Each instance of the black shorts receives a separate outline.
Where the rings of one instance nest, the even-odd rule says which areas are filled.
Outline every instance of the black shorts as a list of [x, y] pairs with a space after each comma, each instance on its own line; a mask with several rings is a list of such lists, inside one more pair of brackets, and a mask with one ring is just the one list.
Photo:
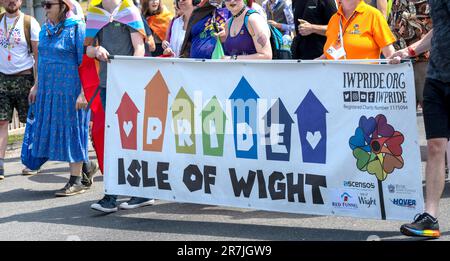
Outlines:
[[423, 111], [425, 127], [426, 136], [427, 140], [435, 138], [450, 138], [450, 83], [443, 82], [433, 79], [427, 78], [425, 82], [424, 93], [424, 106]]

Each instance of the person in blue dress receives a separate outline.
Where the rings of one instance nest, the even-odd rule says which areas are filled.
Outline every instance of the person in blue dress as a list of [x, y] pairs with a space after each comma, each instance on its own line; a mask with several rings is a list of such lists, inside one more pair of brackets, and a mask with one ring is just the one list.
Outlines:
[[44, 157], [50, 160], [69, 162], [70, 170], [70, 179], [63, 189], [56, 192], [55, 196], [70, 196], [82, 193], [86, 190], [81, 181], [82, 163], [88, 161], [88, 133], [89, 113], [85, 110], [87, 103], [82, 88], [78, 72], [78, 68], [82, 61], [83, 53], [83, 44], [85, 36], [85, 24], [71, 13], [72, 4], [69, 0], [47, 0], [41, 3], [47, 15], [47, 21], [43, 26], [39, 37], [40, 43], [38, 47], [38, 87], [30, 92], [30, 102], [36, 102], [35, 122], [36, 126], [32, 151], [32, 155], [36, 157]]
[[202, 0], [193, 11], [187, 25], [184, 41], [181, 47], [180, 54], [180, 58], [184, 58], [211, 59], [216, 43], [217, 39], [215, 35], [219, 30], [219, 28], [223, 28], [227, 20], [231, 15], [227, 8], [222, 8], [222, 0]]

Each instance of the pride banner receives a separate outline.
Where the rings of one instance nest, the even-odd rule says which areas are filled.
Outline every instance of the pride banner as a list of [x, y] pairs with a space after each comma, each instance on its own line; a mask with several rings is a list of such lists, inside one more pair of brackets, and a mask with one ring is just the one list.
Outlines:
[[423, 209], [422, 181], [416, 117], [412, 64], [388, 65], [323, 62], [267, 61], [235, 62], [145, 58], [115, 57], [108, 68], [105, 145], [105, 193], [136, 196], [176, 201], [308, 214], [350, 216], [366, 218], [410, 220]]

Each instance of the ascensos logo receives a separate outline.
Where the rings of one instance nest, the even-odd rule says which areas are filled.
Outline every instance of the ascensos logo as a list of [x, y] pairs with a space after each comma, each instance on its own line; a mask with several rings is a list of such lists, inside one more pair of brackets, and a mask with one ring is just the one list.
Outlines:
[[396, 199], [391, 199], [391, 202], [395, 205], [400, 207], [415, 208], [416, 206], [416, 201], [415, 199], [411, 199], [395, 198]]
[[375, 188], [375, 184], [370, 182], [364, 182], [348, 181], [344, 181], [343, 186], [344, 184], [344, 187], [356, 188], [369, 189], [373, 189]]

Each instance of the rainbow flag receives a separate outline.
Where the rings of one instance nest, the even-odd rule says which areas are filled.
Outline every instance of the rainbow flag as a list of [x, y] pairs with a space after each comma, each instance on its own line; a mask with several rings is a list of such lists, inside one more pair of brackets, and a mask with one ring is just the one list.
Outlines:
[[103, 1], [99, 0], [93, 0], [87, 12], [86, 31], [85, 45], [91, 45], [94, 38], [101, 29], [109, 23], [113, 21], [116, 21], [126, 25], [134, 29], [139, 32], [146, 38], [146, 32], [145, 34], [144, 24], [141, 17], [139, 9], [133, 4], [132, 0], [123, 0], [117, 11], [111, 13], [97, 6]]
[[151, 29], [152, 29], [153, 33], [157, 35], [159, 39], [164, 40], [166, 36], [166, 33], [169, 27], [171, 21], [173, 17], [172, 13], [164, 6], [163, 7], [162, 11], [160, 14], [154, 15], [147, 17], [147, 22]]

